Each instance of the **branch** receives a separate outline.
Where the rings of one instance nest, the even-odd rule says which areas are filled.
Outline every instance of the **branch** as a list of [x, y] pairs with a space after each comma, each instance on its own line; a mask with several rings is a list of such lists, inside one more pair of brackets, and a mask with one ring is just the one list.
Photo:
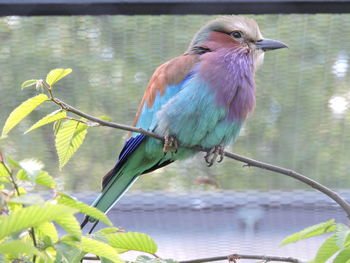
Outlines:
[[230, 262], [236, 263], [236, 260], [241, 259], [247, 259], [262, 260], [266, 262], [273, 262], [271, 261], [283, 262], [302, 263], [301, 261], [295, 258], [287, 257], [266, 256], [260, 255], [250, 255], [236, 254], [232, 254], [234, 255], [224, 256], [214, 257], [198, 259], [182, 261], [179, 261], [179, 263], [199, 263], [217, 261], [223, 260], [227, 260]]
[[[344, 211], [347, 215], [347, 216], [350, 221], [350, 204], [335, 192], [327, 187], [303, 175], [292, 170], [270, 164], [262, 162], [249, 158], [240, 155], [225, 151], [224, 154], [227, 157], [244, 163], [248, 166], [255, 167], [286, 175], [295, 179], [323, 193], [336, 202]], [[164, 138], [152, 132], [144, 130], [145, 129], [125, 125], [107, 121], [100, 119], [85, 113], [75, 108], [56, 98], [53, 98], [52, 101], [67, 111], [97, 123], [102, 126], [114, 128], [128, 131], [132, 132], [141, 133], [159, 140], [164, 141]], [[204, 148], [199, 146], [195, 146], [191, 147], [180, 145], [180, 147], [186, 148], [198, 151], [208, 152], [209, 149]]]
[[[230, 262], [234, 263], [238, 262], [235, 260], [243, 259], [247, 259], [262, 260], [266, 262], [286, 262], [297, 263], [301, 263], [303, 262], [295, 258], [289, 257], [266, 256], [262, 255], [250, 255], [238, 254], [234, 254], [232, 255], [226, 256], [222, 256], [206, 258], [196, 259], [192, 260], [180, 261], [177, 263], [198, 263], [211, 262], [216, 261], [227, 260]], [[82, 259], [85, 260], [97, 261], [101, 259], [100, 258], [96, 256], [87, 256]]]

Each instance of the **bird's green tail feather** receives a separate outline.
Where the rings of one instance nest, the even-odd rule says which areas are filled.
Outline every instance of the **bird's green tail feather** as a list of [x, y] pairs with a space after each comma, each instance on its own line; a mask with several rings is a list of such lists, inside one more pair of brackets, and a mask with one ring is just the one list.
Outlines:
[[134, 176], [136, 175], [125, 174], [121, 171], [118, 175], [114, 176], [103, 190], [99, 197], [98, 197], [92, 205], [93, 206], [106, 213], [110, 210], [113, 206], [122, 196], [128, 189], [134, 183], [138, 177], [138, 175]]

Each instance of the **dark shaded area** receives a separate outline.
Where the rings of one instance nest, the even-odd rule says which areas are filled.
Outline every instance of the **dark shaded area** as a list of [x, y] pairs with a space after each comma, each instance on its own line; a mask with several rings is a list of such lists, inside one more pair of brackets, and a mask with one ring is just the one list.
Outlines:
[[197, 0], [193, 1], [179, 0], [162, 1], [152, 0], [95, 0], [86, 1], [76, 0], [72, 1], [68, 0], [55, 0], [57, 1], [43, 0], [32, 1], [20, 0], [12, 1], [8, 0], [0, 1], [0, 16], [18, 15], [22, 16], [73, 15], [141, 15], [146, 14], [150, 15], [173, 14], [265, 14], [276, 14], [307, 13], [311, 14], [320, 13], [346, 13], [350, 12], [350, 1], [330, 1], [308, 0], [302, 1], [294, 0], [284, 0], [280, 1], [274, 0], [227, 0], [221, 1], [207, 0]]

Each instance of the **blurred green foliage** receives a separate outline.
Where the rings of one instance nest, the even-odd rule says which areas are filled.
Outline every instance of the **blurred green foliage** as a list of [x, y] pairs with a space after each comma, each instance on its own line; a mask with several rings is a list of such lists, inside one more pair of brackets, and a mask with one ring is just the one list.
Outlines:
[[[114, 227], [106, 215], [95, 207], [91, 207], [62, 192], [57, 191], [57, 184], [47, 171], [43, 170], [44, 166], [39, 160], [29, 159], [18, 162], [0, 152], [0, 262], [67, 263], [79, 263], [88, 253], [98, 256], [101, 262], [113, 262], [120, 263], [124, 262], [118, 255], [129, 251], [137, 251], [154, 255], [157, 251], [157, 245], [152, 238], [145, 234], [134, 232], [126, 232]], [[109, 226], [91, 234], [83, 234], [79, 223], [75, 215], [78, 211]], [[45, 196], [35, 193], [43, 189], [47, 190]], [[58, 231], [57, 226], [61, 226], [62, 230]], [[136, 262], [145, 261], [140, 258]], [[63, 229], [66, 234], [61, 234]]]
[[[279, 40], [288, 44], [289, 49], [268, 52], [265, 56], [265, 63], [257, 74], [257, 109], [249, 119], [235, 144], [229, 150], [260, 160], [294, 169], [331, 187], [346, 188], [350, 187], [349, 167], [349, 112], [346, 107], [350, 101], [348, 64], [350, 52], [350, 15], [263, 15], [253, 16], [258, 22], [265, 37]], [[82, 17], [0, 17], [0, 127], [2, 127], [9, 113], [24, 100], [37, 94], [32, 88], [20, 92], [20, 84], [27, 79], [43, 78], [50, 69], [60, 67], [71, 67], [75, 72], [61, 81], [56, 90], [57, 97], [81, 110], [96, 116], [109, 115], [115, 122], [131, 124], [149, 77], [158, 65], [184, 52], [195, 32], [213, 16], [86, 16]], [[101, 177], [114, 165], [125, 138], [125, 132], [107, 128], [91, 129], [85, 143], [62, 172], [58, 172], [58, 165], [51, 126], [45, 127], [23, 136], [23, 132], [44, 115], [53, 111], [53, 106], [45, 105], [38, 111], [34, 112], [0, 144], [18, 160], [32, 155], [45, 161], [49, 173], [59, 175], [58, 182], [67, 188], [78, 191], [99, 189]], [[212, 185], [196, 185], [198, 177], [212, 176], [223, 189], [257, 189], [262, 190], [303, 188], [301, 184], [289, 178], [253, 168], [241, 168], [243, 164], [230, 160], [207, 169], [200, 153], [198, 157], [172, 165], [145, 176], [134, 185], [133, 189], [178, 191], [212, 189]], [[330, 100], [335, 106], [331, 109]]]

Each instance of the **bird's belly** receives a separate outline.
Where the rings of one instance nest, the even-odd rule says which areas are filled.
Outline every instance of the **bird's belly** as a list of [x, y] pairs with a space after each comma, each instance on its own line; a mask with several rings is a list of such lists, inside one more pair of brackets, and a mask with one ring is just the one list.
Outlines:
[[183, 89], [165, 105], [161, 109], [157, 115], [157, 123], [155, 132], [163, 136], [168, 135], [172, 135], [176, 137], [180, 144], [190, 146], [198, 145], [209, 148], [221, 144], [225, 145], [229, 143], [238, 135], [242, 122], [227, 119], [228, 109], [218, 105], [212, 92], [205, 82], [201, 82], [197, 81], [191, 88]]

